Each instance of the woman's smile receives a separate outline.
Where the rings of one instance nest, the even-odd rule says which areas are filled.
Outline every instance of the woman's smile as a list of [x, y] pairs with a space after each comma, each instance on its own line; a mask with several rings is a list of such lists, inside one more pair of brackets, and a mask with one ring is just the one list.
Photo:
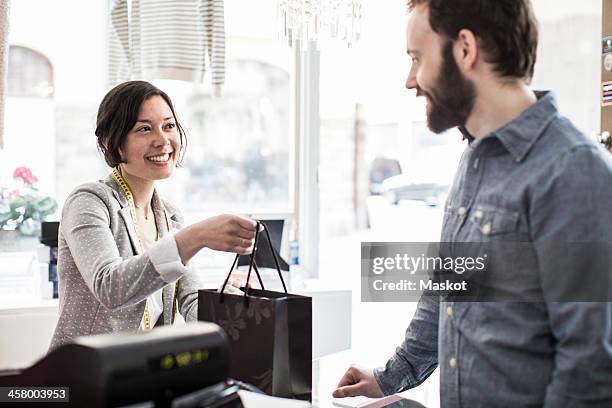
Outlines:
[[158, 166], [165, 166], [169, 163], [171, 162], [172, 152], [166, 152], [168, 153], [164, 153], [148, 156], [146, 156], [145, 159], [152, 164]]

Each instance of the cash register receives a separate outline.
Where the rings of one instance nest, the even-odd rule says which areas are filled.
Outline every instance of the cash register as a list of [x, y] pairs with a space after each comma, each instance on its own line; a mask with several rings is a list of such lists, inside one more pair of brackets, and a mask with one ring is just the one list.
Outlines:
[[100, 407], [210, 407], [236, 408], [243, 407], [237, 392], [240, 386], [228, 380], [229, 364], [229, 350], [226, 335], [220, 327], [211, 323], [198, 322], [182, 326], [161, 327], [145, 333], [117, 333], [104, 335], [81, 337], [53, 351], [32, 366], [22, 370], [0, 371], [0, 387], [9, 387], [17, 389], [21, 387], [66, 387], [68, 403], [53, 403], [27, 400], [15, 401], [15, 407], [35, 407], [50, 406], [95, 408]]

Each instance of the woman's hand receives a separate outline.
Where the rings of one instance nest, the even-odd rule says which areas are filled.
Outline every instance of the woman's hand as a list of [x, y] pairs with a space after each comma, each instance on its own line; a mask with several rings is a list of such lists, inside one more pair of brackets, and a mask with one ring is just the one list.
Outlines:
[[241, 254], [246, 255], [252, 253], [257, 222], [249, 218], [236, 215], [219, 215], [202, 221], [198, 224], [203, 233], [203, 242], [204, 246], [214, 250]]
[[175, 238], [181, 259], [184, 265], [200, 250], [205, 247], [215, 250], [220, 251], [236, 253], [243, 255], [250, 254], [253, 249], [255, 233], [257, 228], [256, 221], [246, 217], [235, 215], [224, 214], [206, 219], [185, 228], [176, 233]]
[[222, 288], [224, 293], [233, 294], [243, 295], [244, 293], [241, 289], [242, 287], [246, 287], [250, 288], [251, 287], [250, 283], [246, 285], [244, 280], [240, 279], [233, 279], [235, 280], [230, 280], [223, 290], [223, 285], [222, 287], [221, 285], [217, 290], [217, 292], [221, 293]]

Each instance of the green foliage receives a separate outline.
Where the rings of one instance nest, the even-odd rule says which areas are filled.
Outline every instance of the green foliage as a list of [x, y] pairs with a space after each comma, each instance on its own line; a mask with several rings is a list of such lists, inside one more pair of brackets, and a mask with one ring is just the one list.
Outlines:
[[30, 178], [23, 177], [19, 174], [13, 178], [21, 182], [22, 188], [10, 191], [5, 187], [0, 187], [0, 229], [6, 229], [11, 230], [16, 229], [24, 234], [29, 235], [37, 233], [40, 227], [40, 223], [57, 210], [58, 206], [56, 201], [51, 197], [42, 195], [34, 185], [37, 179], [30, 174]]

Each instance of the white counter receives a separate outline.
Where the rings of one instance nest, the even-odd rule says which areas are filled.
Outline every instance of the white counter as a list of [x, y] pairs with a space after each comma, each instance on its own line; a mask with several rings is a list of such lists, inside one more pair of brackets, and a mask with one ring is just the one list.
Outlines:
[[46, 354], [58, 317], [58, 299], [48, 300], [43, 300], [28, 296], [4, 296], [0, 300], [0, 349], [0, 368], [20, 368], [27, 367]]
[[[0, 369], [27, 367], [43, 356], [47, 351], [58, 317], [58, 299], [46, 300], [38, 299], [31, 295], [9, 295], [3, 294], [0, 298]], [[306, 286], [295, 292], [313, 297], [313, 358], [315, 358], [349, 348], [351, 344], [351, 290], [327, 289], [322, 282], [307, 282]]]

